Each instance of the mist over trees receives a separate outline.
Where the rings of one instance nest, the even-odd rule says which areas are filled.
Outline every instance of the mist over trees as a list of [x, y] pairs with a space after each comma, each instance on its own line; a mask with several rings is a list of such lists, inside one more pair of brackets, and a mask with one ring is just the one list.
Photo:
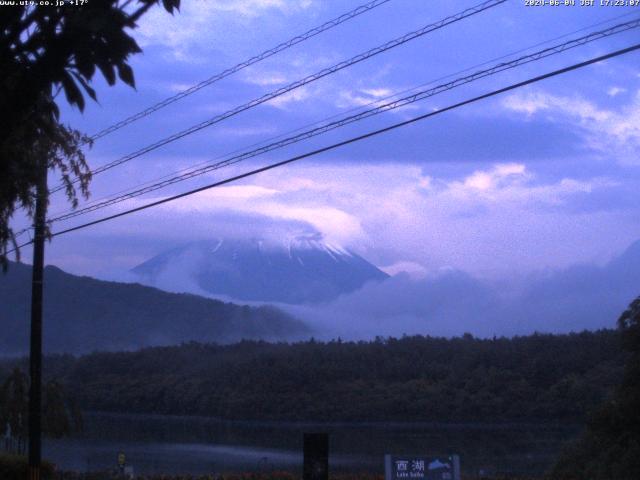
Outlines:
[[[236, 305], [193, 295], [170, 293], [137, 284], [124, 284], [71, 275], [49, 265], [43, 273], [47, 287], [44, 293], [44, 352], [69, 353], [77, 354], [105, 350], [125, 350], [157, 345], [169, 345], [194, 340], [209, 342], [229, 343], [243, 338], [281, 340], [308, 336], [311, 332], [300, 321], [276, 308], [268, 306], [253, 307]], [[0, 354], [18, 356], [28, 351], [29, 339], [29, 309], [31, 266], [12, 263], [9, 271], [0, 277], [0, 322], [5, 328], [0, 330]]]

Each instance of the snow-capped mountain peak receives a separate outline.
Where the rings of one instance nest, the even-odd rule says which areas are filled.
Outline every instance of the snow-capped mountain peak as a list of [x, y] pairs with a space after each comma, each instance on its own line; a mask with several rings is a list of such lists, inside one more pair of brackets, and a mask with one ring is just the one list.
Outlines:
[[197, 290], [239, 301], [279, 302], [296, 304], [324, 302], [358, 289], [368, 282], [384, 280], [389, 276], [355, 253], [343, 247], [326, 243], [319, 235], [284, 236], [277, 239], [251, 238], [247, 239], [218, 239], [193, 243], [159, 254], [131, 270], [141, 282], [173, 291], [193, 291], [195, 285]]

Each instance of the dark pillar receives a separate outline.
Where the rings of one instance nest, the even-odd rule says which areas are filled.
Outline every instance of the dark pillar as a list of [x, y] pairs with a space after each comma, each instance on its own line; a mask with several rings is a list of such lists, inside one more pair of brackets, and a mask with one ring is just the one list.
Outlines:
[[328, 480], [328, 460], [329, 456], [328, 433], [304, 433], [303, 442], [303, 450], [304, 454], [303, 467], [303, 480]]
[[48, 199], [47, 182], [47, 167], [46, 163], [41, 167], [40, 178], [37, 188], [37, 194], [34, 218], [33, 264], [32, 273], [31, 325], [30, 348], [30, 379], [29, 402], [29, 444], [28, 448], [29, 480], [40, 480], [41, 450], [41, 423], [42, 357], [42, 324], [43, 290], [44, 250], [47, 203]]

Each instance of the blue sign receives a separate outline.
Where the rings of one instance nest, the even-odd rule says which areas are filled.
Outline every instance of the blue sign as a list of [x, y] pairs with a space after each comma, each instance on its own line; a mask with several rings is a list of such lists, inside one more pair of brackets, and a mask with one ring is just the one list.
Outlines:
[[460, 470], [459, 457], [456, 455], [438, 457], [419, 455], [385, 455], [385, 480], [460, 480]]

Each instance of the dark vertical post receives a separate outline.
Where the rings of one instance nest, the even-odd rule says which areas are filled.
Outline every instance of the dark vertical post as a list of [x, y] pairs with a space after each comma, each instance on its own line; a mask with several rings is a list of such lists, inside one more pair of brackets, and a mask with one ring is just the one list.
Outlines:
[[304, 433], [303, 438], [303, 480], [328, 480], [328, 458], [329, 454], [328, 437], [328, 433]]
[[40, 167], [39, 178], [36, 194], [36, 205], [34, 217], [34, 231], [33, 254], [32, 283], [31, 315], [30, 357], [29, 423], [29, 450], [28, 454], [29, 472], [29, 480], [40, 480], [41, 450], [41, 417], [42, 373], [42, 331], [43, 287], [44, 251], [47, 202], [48, 204], [47, 176], [48, 170], [46, 162]]

